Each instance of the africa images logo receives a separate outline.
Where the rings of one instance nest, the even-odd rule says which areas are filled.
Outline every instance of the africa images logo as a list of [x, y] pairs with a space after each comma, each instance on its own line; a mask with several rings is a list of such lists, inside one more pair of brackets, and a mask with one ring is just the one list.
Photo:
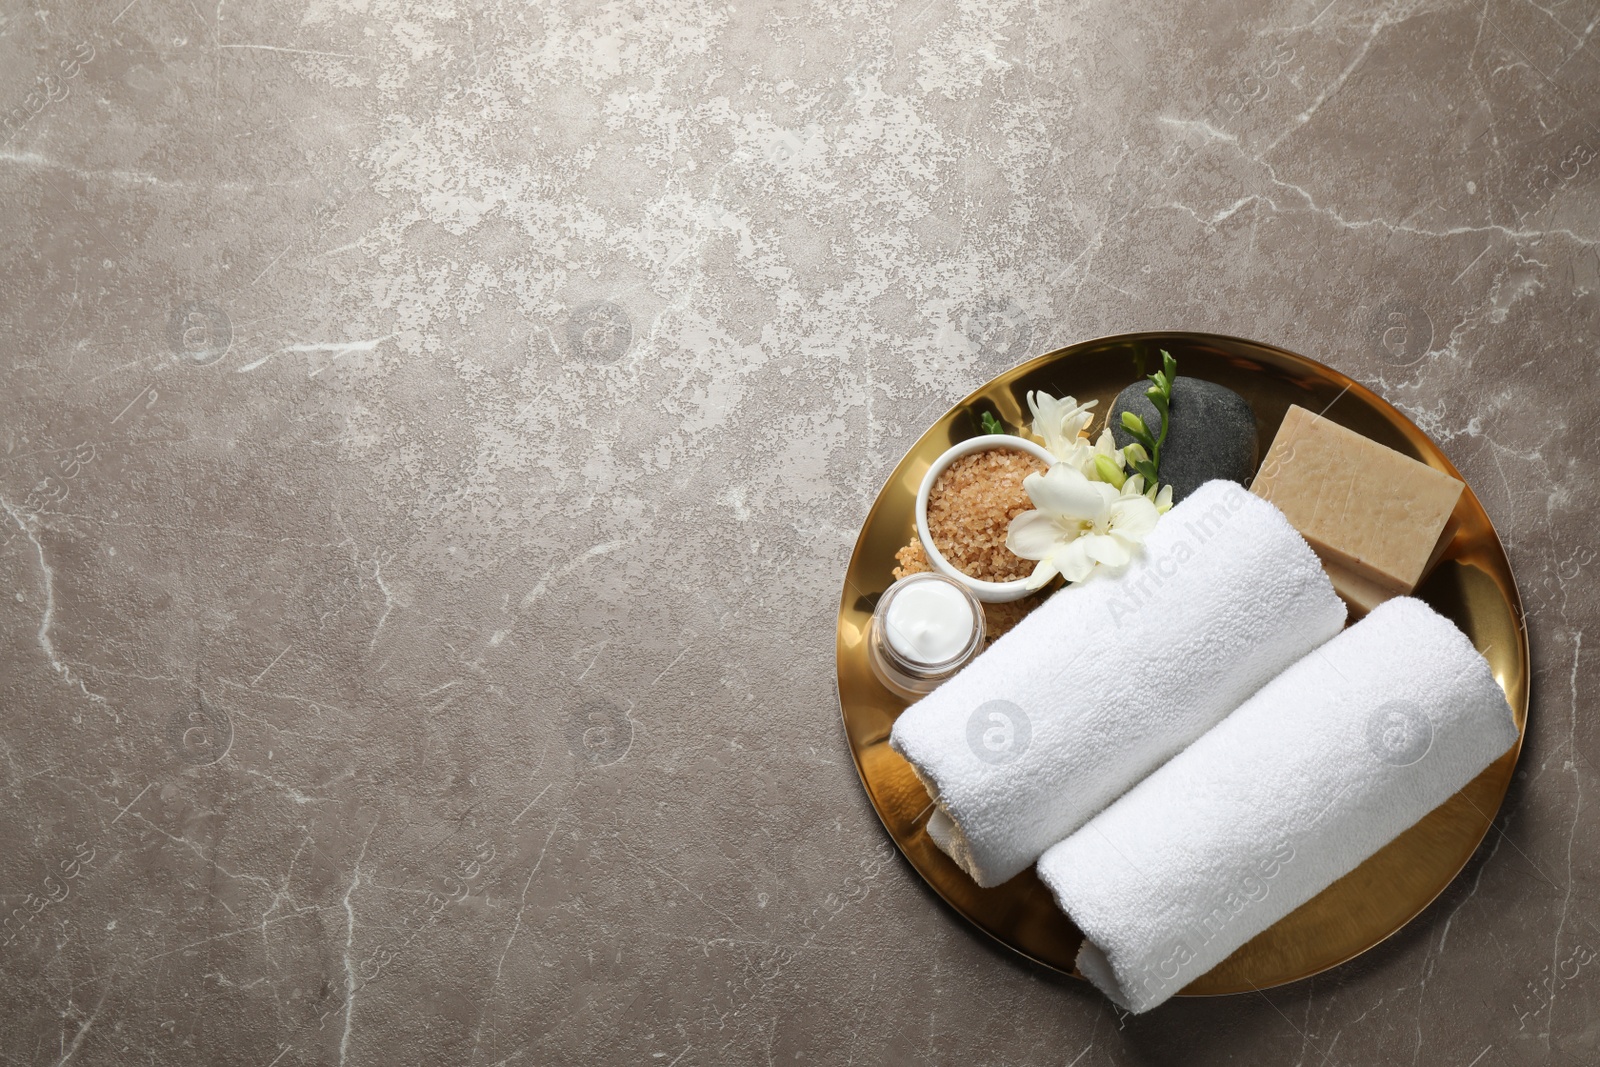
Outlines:
[[1420, 761], [1431, 748], [1434, 733], [1432, 721], [1420, 707], [1406, 700], [1393, 700], [1378, 706], [1367, 719], [1366, 738], [1369, 749], [1381, 762], [1398, 767], [1408, 767]]
[[1008, 700], [989, 700], [977, 706], [967, 720], [966, 735], [969, 748], [980, 761], [996, 765], [1009, 764], [1020, 758], [1029, 748], [1031, 741], [1031, 721], [1020, 706]]
[[588, 363], [609, 364], [617, 362], [627, 351], [633, 340], [632, 320], [621, 307], [609, 301], [598, 301], [584, 305], [573, 312], [566, 326], [569, 347], [576, 357]]
[[232, 337], [231, 323], [225, 312], [214, 304], [203, 301], [188, 301], [174, 308], [170, 313], [167, 325], [167, 340], [175, 357], [193, 366], [208, 366], [221, 360], [231, 347]]
[[626, 710], [608, 701], [600, 699], [587, 699], [579, 703], [568, 712], [566, 732], [569, 751], [577, 758], [598, 767], [606, 767], [618, 762], [628, 754], [633, 740], [633, 722]]

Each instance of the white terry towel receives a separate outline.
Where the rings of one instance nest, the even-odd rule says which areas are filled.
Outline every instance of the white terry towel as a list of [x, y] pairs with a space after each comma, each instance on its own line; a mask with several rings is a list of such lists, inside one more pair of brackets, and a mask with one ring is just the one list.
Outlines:
[[910, 762], [937, 803], [928, 825], [930, 837], [983, 887], [999, 885], [1032, 864], [1038, 856], [1216, 723], [1268, 680], [1341, 629], [1346, 611], [1310, 548], [1277, 508], [1229, 481], [1204, 484], [1162, 518], [1137, 558], [1120, 576], [1100, 576], [1058, 592], [957, 675], [900, 715], [893, 728], [890, 745]]
[[1459, 629], [1417, 599], [1399, 598], [1388, 602], [1280, 675], [1218, 725], [1038, 861], [1039, 874], [1087, 939], [1076, 961], [1081, 972], [1120, 1006], [1135, 1012], [1150, 1010], [1348, 872], [1459, 790], [1514, 744], [1518, 736], [1510, 708], [1486, 661]]

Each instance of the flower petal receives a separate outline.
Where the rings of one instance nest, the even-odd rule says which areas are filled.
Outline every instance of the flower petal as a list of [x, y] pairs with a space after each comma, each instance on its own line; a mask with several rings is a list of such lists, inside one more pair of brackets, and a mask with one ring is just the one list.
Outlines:
[[1132, 559], [1129, 547], [1120, 537], [1096, 534], [1080, 538], [1085, 554], [1096, 562], [1114, 568], [1125, 566]]
[[1044, 559], [1038, 563], [1033, 571], [1026, 580], [1026, 587], [1031, 590], [1037, 590], [1041, 588], [1057, 575], [1059, 571], [1052, 559]]
[[1022, 559], [1044, 560], [1068, 531], [1064, 531], [1048, 514], [1036, 510], [1022, 513], [1012, 519], [1008, 529], [1006, 545], [1009, 550]]
[[1096, 453], [1086, 439], [1078, 438], [1061, 458], [1062, 462], [1078, 471], [1091, 481], [1100, 480], [1095, 460]]
[[1142, 542], [1155, 527], [1160, 517], [1156, 505], [1142, 496], [1122, 496], [1110, 506], [1110, 531], [1118, 536], [1134, 543]]
[[1046, 413], [1053, 408], [1054, 399], [1048, 394], [1036, 391], [1029, 391], [1025, 397], [1031, 414], [1035, 433], [1043, 437], [1043, 427], [1050, 421]]
[[1080, 538], [1062, 546], [1053, 555], [1050, 560], [1067, 580], [1074, 582], [1083, 581], [1093, 573], [1096, 562], [1086, 553], [1084, 544], [1085, 538]]
[[1104, 521], [1111, 500], [1117, 496], [1117, 491], [1105, 483], [1091, 482], [1079, 469], [1059, 462], [1043, 474], [1030, 474], [1024, 480], [1024, 486], [1036, 508], [1054, 517], [1075, 520], [1089, 520], [1098, 524]]
[[1104, 428], [1099, 436], [1094, 445], [1095, 452], [1106, 456], [1112, 460], [1120, 470], [1126, 467], [1125, 458], [1121, 450], [1116, 447], [1114, 437], [1110, 428]]

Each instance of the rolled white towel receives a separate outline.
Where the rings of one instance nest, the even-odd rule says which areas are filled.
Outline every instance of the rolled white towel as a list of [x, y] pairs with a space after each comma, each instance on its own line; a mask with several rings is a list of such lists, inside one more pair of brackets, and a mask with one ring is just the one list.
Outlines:
[[1517, 741], [1514, 717], [1487, 663], [1458, 628], [1417, 599], [1399, 598], [1385, 604], [1277, 677], [1213, 729], [1040, 859], [1038, 873], [1087, 938], [1076, 961], [1081, 972], [1120, 1006], [1139, 1013], [1156, 1006], [1352, 869], [1454, 794]]
[[1215, 481], [1202, 486], [1162, 518], [1137, 559], [1120, 575], [1096, 577], [1055, 594], [960, 673], [903, 713], [892, 728], [891, 747], [908, 759], [936, 801], [928, 833], [981, 886], [994, 886], [1016, 875], [1119, 795], [1198, 737], [1276, 674], [1340, 630], [1346, 612], [1312, 550], [1275, 507], [1231, 482]]

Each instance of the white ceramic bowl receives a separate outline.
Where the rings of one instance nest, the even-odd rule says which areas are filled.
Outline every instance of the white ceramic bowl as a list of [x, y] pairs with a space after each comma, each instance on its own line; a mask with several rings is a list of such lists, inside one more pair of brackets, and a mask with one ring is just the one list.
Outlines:
[[927, 513], [929, 500], [935, 481], [956, 459], [974, 452], [994, 448], [1006, 448], [1025, 452], [1052, 466], [1056, 461], [1054, 456], [1042, 446], [1022, 437], [1006, 434], [991, 434], [971, 438], [948, 449], [935, 460], [924, 476], [918, 492], [916, 504], [916, 522], [918, 534], [930, 562], [936, 571], [966, 586], [978, 600], [989, 603], [1000, 603], [1018, 600], [1030, 594], [1026, 578], [1003, 582], [993, 582], [973, 578], [960, 571], [939, 552], [929, 530]]

